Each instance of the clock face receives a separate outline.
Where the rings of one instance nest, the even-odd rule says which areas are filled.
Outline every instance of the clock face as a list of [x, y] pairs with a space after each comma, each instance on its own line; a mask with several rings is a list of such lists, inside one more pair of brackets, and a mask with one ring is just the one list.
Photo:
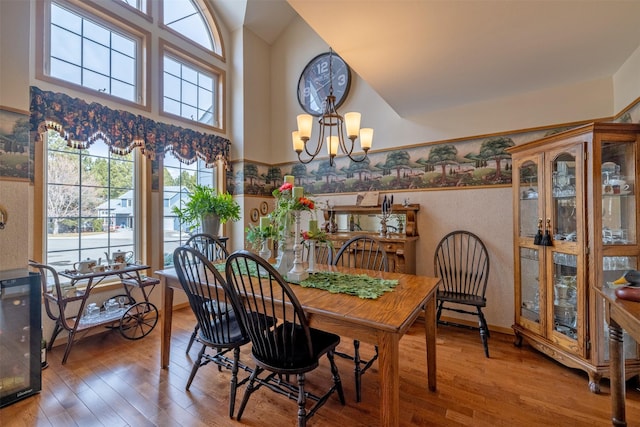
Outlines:
[[[327, 97], [330, 93], [331, 86], [335, 97], [335, 104], [337, 109], [344, 101], [348, 93], [350, 86], [351, 75], [350, 70], [346, 63], [336, 53], [323, 53], [311, 60], [304, 69], [300, 77], [298, 84], [298, 100], [302, 108], [308, 113], [315, 116], [319, 116], [323, 113], [325, 106]], [[330, 82], [330, 59], [331, 57], [331, 72], [332, 78]]]

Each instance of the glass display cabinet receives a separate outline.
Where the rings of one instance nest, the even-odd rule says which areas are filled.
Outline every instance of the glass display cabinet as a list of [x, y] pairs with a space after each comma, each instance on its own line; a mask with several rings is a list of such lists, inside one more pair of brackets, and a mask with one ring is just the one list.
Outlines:
[[[639, 168], [638, 145], [640, 138], [640, 124], [595, 123], [546, 137], [542, 139], [510, 148], [513, 162], [514, 224], [515, 321], [513, 326], [518, 346], [524, 338], [531, 346], [569, 367], [581, 369], [588, 373], [590, 391], [600, 392], [600, 378], [609, 376], [608, 345], [608, 328], [604, 320], [604, 302], [592, 289], [610, 286], [628, 270], [637, 269], [639, 256], [638, 233], [640, 217], [636, 203], [638, 197], [637, 174]], [[628, 376], [638, 375], [640, 368], [637, 345], [625, 336], [626, 370]]]

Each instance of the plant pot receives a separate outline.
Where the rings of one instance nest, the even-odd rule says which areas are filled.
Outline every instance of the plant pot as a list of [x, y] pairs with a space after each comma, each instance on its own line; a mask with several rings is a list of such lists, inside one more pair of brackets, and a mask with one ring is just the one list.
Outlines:
[[201, 222], [202, 232], [210, 235], [214, 237], [218, 237], [220, 228], [220, 216], [213, 214], [202, 215]]

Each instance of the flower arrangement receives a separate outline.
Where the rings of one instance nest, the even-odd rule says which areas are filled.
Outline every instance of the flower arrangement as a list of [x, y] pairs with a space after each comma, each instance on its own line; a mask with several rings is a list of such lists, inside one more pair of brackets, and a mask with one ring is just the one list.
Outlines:
[[294, 187], [291, 182], [285, 182], [279, 188], [274, 190], [272, 193], [276, 201], [274, 210], [270, 215], [272, 227], [272, 236], [280, 241], [284, 241], [289, 237], [294, 237], [291, 230], [294, 219], [294, 212], [305, 211], [314, 212], [315, 206], [315, 202], [304, 194], [303, 187]]

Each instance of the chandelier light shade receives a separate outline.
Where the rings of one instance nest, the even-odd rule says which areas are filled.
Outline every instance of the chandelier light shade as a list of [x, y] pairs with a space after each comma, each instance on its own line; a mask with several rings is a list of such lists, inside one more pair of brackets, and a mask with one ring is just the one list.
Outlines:
[[[310, 114], [301, 114], [297, 116], [297, 122], [298, 130], [292, 132], [293, 149], [297, 153], [299, 161], [304, 164], [311, 162], [320, 152], [326, 141], [330, 164], [334, 166], [334, 159], [337, 155], [339, 150], [355, 162], [362, 162], [367, 158], [367, 154], [372, 145], [373, 133], [373, 128], [360, 128], [361, 114], [357, 112], [348, 112], [343, 116], [338, 113], [336, 105], [336, 98], [333, 93], [332, 50], [330, 50], [329, 59], [329, 94], [326, 99], [322, 113], [318, 118], [319, 130], [318, 137], [314, 145], [311, 141], [314, 117]], [[364, 153], [358, 156], [354, 155], [355, 141], [360, 137], [360, 148]]]

